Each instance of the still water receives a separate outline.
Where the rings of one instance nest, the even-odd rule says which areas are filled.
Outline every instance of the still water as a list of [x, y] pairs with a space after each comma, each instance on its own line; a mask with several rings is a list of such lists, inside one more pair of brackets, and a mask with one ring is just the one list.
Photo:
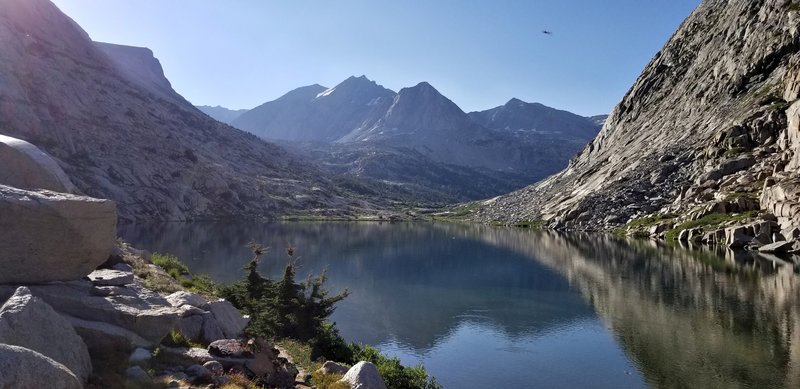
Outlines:
[[661, 247], [649, 241], [629, 241], [603, 235], [563, 234], [506, 228], [447, 224], [311, 223], [241, 224], [194, 223], [122, 227], [121, 235], [139, 248], [176, 254], [197, 273], [205, 273], [221, 282], [234, 282], [243, 275], [242, 267], [251, 257], [246, 243], [256, 240], [272, 248], [261, 263], [261, 271], [277, 277], [286, 263], [285, 246], [292, 245], [301, 267], [300, 276], [327, 270], [332, 291], [348, 288], [352, 295], [340, 304], [332, 317], [346, 340], [372, 344], [410, 365], [421, 363], [447, 388], [626, 388], [655, 387], [722, 388], [800, 388], [800, 278], [791, 264], [734, 253]]

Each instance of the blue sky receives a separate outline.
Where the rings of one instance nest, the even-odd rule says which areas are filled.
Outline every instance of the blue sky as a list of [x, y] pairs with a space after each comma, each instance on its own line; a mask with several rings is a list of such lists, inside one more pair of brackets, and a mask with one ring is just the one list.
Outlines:
[[[197, 105], [221, 105], [231, 108], [250, 108], [275, 98], [296, 87], [317, 83], [331, 87], [351, 75], [364, 75], [395, 91], [426, 80], [466, 111], [487, 109], [502, 104], [513, 97], [587, 115], [607, 113], [615, 106], [645, 66], [700, 0], [407, 0], [399, 1], [377, 0], [294, 0], [276, 1], [254, 0], [53, 0], [60, 9], [79, 23], [94, 40], [152, 48], [176, 90]], [[544, 29], [552, 31], [553, 35], [541, 34]]]

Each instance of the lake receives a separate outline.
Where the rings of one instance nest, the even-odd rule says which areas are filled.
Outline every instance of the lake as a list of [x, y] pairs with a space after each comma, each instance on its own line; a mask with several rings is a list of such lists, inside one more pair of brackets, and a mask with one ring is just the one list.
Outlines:
[[633, 241], [600, 234], [570, 234], [484, 226], [426, 223], [329, 223], [204, 223], [121, 226], [121, 235], [140, 249], [175, 254], [195, 271], [226, 283], [238, 280], [251, 256], [247, 243], [253, 240], [272, 247], [260, 264], [261, 272], [278, 277], [286, 264], [286, 245], [293, 246], [300, 265], [299, 276], [328, 270], [330, 290], [348, 289], [352, 295], [339, 304], [332, 317], [346, 340], [371, 344], [411, 365], [422, 363], [446, 388], [628, 388], [661, 387], [717, 388], [800, 388], [800, 279], [793, 265], [772, 257], [713, 250], [666, 247], [650, 241]]

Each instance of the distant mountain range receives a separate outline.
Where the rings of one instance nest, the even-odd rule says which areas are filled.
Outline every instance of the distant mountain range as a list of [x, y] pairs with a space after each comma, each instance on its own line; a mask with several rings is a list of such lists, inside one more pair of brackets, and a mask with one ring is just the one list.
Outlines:
[[505, 105], [481, 112], [466, 113], [426, 81], [394, 92], [363, 76], [348, 78], [331, 89], [317, 84], [296, 89], [280, 97], [241, 114], [230, 124], [266, 139], [279, 142], [299, 155], [312, 158], [323, 168], [338, 176], [348, 176], [396, 187], [391, 193], [404, 193], [399, 200], [420, 199], [437, 202], [461, 201], [489, 197], [508, 192], [541, 179], [565, 167], [568, 161], [596, 135], [601, 126], [595, 118], [588, 118], [535, 103], [512, 99]]
[[219, 106], [196, 106], [199, 110], [218, 121], [228, 124], [230, 124], [240, 116], [244, 113], [248, 111], [247, 109], [233, 110], [229, 109]]

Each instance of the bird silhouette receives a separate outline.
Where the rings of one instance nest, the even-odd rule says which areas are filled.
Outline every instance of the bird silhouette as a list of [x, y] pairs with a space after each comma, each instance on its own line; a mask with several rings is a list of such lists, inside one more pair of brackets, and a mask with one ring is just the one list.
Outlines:
[[543, 30], [542, 33], [546, 35], [553, 35], [553, 33], [552, 32], [547, 30]]

